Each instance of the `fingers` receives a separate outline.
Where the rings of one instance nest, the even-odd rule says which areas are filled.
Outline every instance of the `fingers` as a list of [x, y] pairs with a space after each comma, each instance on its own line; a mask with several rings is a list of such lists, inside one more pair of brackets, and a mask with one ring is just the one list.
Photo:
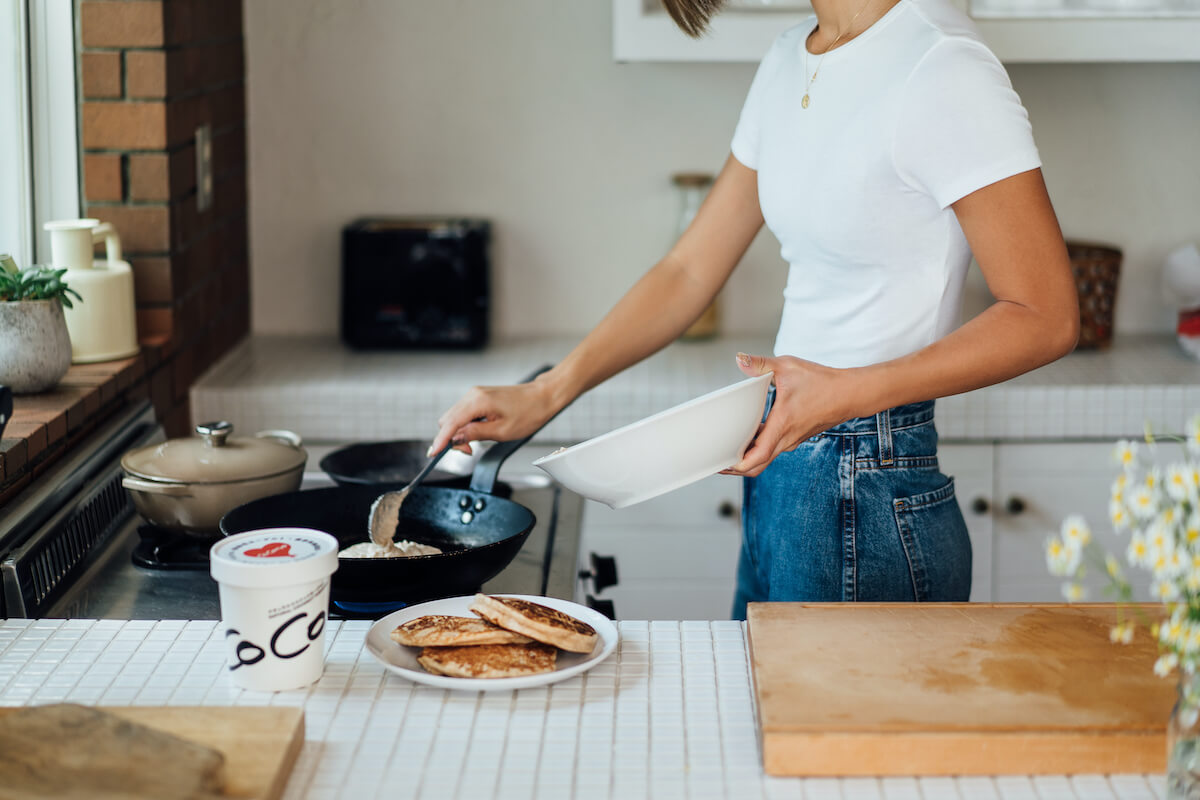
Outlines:
[[757, 356], [739, 352], [736, 357], [737, 365], [742, 372], [748, 376], [753, 377], [774, 371], [773, 363], [774, 359], [762, 356]]

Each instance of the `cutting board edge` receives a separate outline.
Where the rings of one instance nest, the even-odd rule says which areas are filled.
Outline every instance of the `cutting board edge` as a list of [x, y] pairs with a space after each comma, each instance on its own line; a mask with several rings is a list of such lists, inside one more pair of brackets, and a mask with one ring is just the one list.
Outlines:
[[[882, 732], [874, 734], [801, 734], [763, 733], [762, 741], [764, 771], [769, 775], [799, 777], [947, 776], [1012, 774], [1039, 775], [1137, 773], [1161, 773], [1166, 771], [1165, 733], [1128, 733], [1088, 736], [1072, 733], [1059, 734], [995, 733], [969, 735], [959, 734], [911, 733], [899, 739], [892, 733]], [[865, 761], [863, 751], [886, 754]]]
[[[94, 706], [97, 710], [108, 712], [126, 719], [227, 753], [227, 748], [216, 742], [199, 740], [182, 734], [168, 725], [156, 724], [153, 716], [155, 712], [168, 711], [172, 713], [193, 713], [207, 715], [233, 710], [239, 713], [269, 711], [272, 715], [284, 717], [286, 726], [291, 728], [291, 735], [269, 780], [262, 788], [261, 793], [249, 794], [242, 793], [221, 795], [231, 800], [281, 800], [305, 740], [306, 723], [304, 709], [296, 706], [182, 706]], [[0, 706], [0, 716], [19, 711], [27, 706]]]

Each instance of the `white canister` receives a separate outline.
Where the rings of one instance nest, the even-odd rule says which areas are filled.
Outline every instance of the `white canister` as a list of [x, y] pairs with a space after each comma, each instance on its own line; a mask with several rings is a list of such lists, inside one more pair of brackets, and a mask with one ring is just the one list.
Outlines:
[[338, 539], [324, 532], [301, 528], [273, 528], [247, 532], [228, 537], [214, 544], [210, 551], [210, 572], [219, 585], [222, 621], [220, 629], [226, 643], [228, 676], [239, 687], [259, 691], [283, 691], [307, 686], [320, 678], [324, 663], [324, 631], [328, 613], [331, 575], [337, 570]]
[[[98, 362], [133, 356], [140, 350], [137, 338], [134, 280], [130, 264], [123, 260], [119, 236], [111, 224], [87, 218], [46, 222], [44, 228], [51, 234], [51, 262], [54, 267], [68, 270], [63, 279], [82, 299], [65, 312], [72, 345], [72, 362], [77, 363]], [[106, 249], [104, 259], [93, 259], [94, 245], [103, 239]]]

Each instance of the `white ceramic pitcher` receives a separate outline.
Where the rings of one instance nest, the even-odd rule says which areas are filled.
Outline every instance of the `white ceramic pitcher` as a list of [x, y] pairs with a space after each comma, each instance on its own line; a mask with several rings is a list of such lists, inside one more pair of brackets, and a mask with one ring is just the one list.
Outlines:
[[[129, 262], [123, 261], [119, 236], [112, 224], [86, 218], [46, 222], [44, 227], [51, 235], [51, 259], [53, 267], [67, 270], [63, 280], [83, 298], [70, 309], [64, 309], [72, 346], [72, 362], [87, 363], [130, 357], [138, 352], [133, 274]], [[94, 247], [102, 239], [105, 244], [105, 259], [94, 259]]]

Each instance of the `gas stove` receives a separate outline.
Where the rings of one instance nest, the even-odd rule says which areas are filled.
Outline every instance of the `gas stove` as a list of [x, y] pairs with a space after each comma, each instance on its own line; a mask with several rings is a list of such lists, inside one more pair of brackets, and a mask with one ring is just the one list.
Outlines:
[[[120, 457], [128, 450], [165, 439], [149, 405], [144, 403], [114, 418], [0, 512], [0, 618], [219, 619], [218, 590], [208, 571], [207, 554], [211, 541], [149, 526], [136, 514], [121, 481]], [[533, 594], [573, 599], [576, 586], [582, 499], [540, 474], [505, 475], [502, 480], [512, 488], [512, 500], [531, 509], [537, 521], [522, 549], [508, 567], [480, 588], [485, 592]], [[407, 604], [429, 598], [400, 598], [391, 604], [336, 604], [329, 609], [331, 618], [378, 618]], [[324, 475], [308, 473], [302, 489], [332, 485]]]

